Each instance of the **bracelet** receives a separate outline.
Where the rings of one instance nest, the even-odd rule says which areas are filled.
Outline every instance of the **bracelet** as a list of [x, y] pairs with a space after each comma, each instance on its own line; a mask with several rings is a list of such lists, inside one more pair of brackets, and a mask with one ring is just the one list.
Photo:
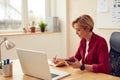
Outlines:
[[85, 64], [82, 64], [80, 68], [80, 70], [83, 70], [81, 71], [85, 70]]

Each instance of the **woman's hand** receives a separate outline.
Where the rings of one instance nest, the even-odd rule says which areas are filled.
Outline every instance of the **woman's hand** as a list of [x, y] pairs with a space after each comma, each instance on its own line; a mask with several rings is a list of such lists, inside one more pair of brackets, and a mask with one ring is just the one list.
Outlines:
[[65, 66], [66, 64], [65, 63], [65, 59], [55, 58], [53, 58], [53, 62], [57, 68], [58, 67]]
[[52, 61], [54, 64], [58, 64], [57, 63], [65, 61], [65, 59], [61, 59], [61, 58], [54, 57]]
[[74, 57], [75, 62], [67, 62], [69, 65], [70, 66], [73, 68], [80, 68], [81, 65], [77, 58]]

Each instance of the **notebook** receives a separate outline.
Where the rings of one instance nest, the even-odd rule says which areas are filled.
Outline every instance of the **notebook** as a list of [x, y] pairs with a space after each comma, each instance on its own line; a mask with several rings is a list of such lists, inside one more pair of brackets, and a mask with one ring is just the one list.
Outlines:
[[17, 49], [19, 48], [16, 49], [18, 57], [19, 58], [23, 73], [26, 75], [32, 76], [38, 78], [45, 80], [57, 80], [67, 76], [71, 74], [70, 73], [62, 71], [51, 69], [49, 68], [47, 56], [45, 52], [40, 51], [36, 51], [24, 49]]

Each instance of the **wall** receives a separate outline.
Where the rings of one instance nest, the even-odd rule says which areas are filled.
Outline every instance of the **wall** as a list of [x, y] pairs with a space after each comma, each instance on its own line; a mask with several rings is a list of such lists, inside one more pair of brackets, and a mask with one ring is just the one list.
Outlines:
[[51, 2], [51, 14], [50, 12], [51, 16], [57, 16], [59, 18], [61, 30], [61, 37], [62, 35], [61, 40], [61, 44], [63, 44], [62, 48], [63, 50], [62, 49], [63, 53], [61, 53], [62, 57], [66, 57], [68, 52], [67, 53], [68, 49], [67, 51], [68, 47], [67, 44], [68, 46], [68, 41], [67, 43], [68, 40], [67, 35], [68, 31], [66, 25], [67, 27], [67, 16], [68, 18], [67, 11], [67, 0], [50, 0]]
[[[1, 47], [2, 51], [1, 49], [2, 55], [2, 59], [8, 58], [13, 59], [19, 58], [17, 56], [16, 50], [14, 49], [18, 48], [29, 49], [33, 50], [44, 51], [48, 54], [49, 58], [51, 58], [57, 54], [58, 56], [62, 56], [63, 51], [64, 51], [62, 46], [63, 46], [61, 38], [62, 36], [60, 32], [56, 33], [44, 34], [35, 34], [27, 35], [11, 36], [6, 36], [10, 41], [14, 42], [16, 46], [14, 46], [16, 47], [10, 50], [6, 50], [4, 45], [3, 43]], [[0, 37], [0, 41], [2, 41], [2, 38], [4, 37]]]
[[70, 27], [70, 31], [69, 36], [70, 36], [69, 41], [70, 39], [69, 43], [70, 42], [69, 52], [69, 56], [73, 55], [75, 52], [78, 46], [80, 40], [76, 34], [75, 35], [75, 31], [72, 27], [71, 24], [74, 19], [79, 16], [83, 14], [88, 14], [93, 17], [94, 21], [95, 21], [94, 32], [104, 37], [107, 41], [107, 42], [109, 46], [109, 39], [112, 32], [116, 31], [120, 31], [120, 29], [102, 29], [96, 28], [97, 13], [97, 0], [90, 0], [92, 1], [88, 0], [69, 0], [69, 13], [68, 11], [69, 15], [68, 13], [69, 17], [69, 23], [68, 21], [69, 26], [66, 27]]

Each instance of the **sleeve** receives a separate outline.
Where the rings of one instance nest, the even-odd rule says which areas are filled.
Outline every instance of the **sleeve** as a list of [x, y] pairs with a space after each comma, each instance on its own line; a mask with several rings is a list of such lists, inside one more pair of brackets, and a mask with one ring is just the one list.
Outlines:
[[109, 66], [110, 68], [109, 63], [109, 57], [108, 48], [106, 42], [103, 42], [103, 44], [100, 43], [99, 46], [100, 44], [99, 51], [98, 57], [99, 55], [98, 59], [99, 57], [99, 64], [92, 64], [93, 68], [93, 72], [100, 72], [105, 73], [109, 73], [109, 68], [110, 70]]

